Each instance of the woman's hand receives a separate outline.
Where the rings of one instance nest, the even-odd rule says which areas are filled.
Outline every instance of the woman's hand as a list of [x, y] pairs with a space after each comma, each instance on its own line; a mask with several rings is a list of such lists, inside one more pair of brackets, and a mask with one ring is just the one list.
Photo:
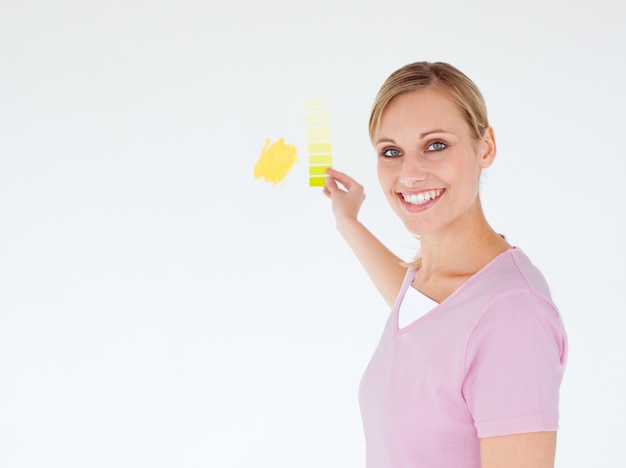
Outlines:
[[364, 187], [358, 183], [347, 175], [339, 171], [329, 168], [327, 171], [326, 185], [323, 190], [324, 194], [332, 200], [332, 210], [337, 221], [345, 221], [356, 220], [361, 206], [365, 198]]

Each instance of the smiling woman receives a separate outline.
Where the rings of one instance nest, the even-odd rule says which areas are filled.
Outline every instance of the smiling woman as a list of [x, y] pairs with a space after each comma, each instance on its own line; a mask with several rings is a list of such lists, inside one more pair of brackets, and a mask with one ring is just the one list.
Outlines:
[[[409, 230], [423, 240], [432, 232], [449, 232], [443, 229], [445, 224], [453, 224], [459, 228], [483, 230], [487, 227], [483, 217], [478, 196], [479, 181], [481, 170], [491, 165], [495, 156], [495, 141], [490, 126], [485, 130], [479, 140], [473, 135], [462, 114], [445, 89], [431, 87], [420, 91], [403, 94], [390, 101], [382, 114], [375, 143], [378, 155], [378, 170], [379, 180], [391, 206]], [[507, 245], [496, 233], [484, 232], [491, 235], [495, 249], [505, 249]]]
[[479, 196], [480, 173], [494, 162], [497, 147], [481, 93], [471, 80], [449, 64], [418, 62], [395, 71], [381, 87], [370, 118], [370, 135], [376, 150], [379, 181], [389, 203], [408, 230], [420, 239], [420, 257], [408, 265], [395, 256], [357, 220], [365, 189], [346, 174], [329, 168], [325, 193], [331, 200], [338, 230], [344, 236], [392, 310], [379, 344], [361, 380], [360, 403], [366, 439], [367, 467], [390, 468], [433, 466], [461, 468], [518, 467], [546, 468], [554, 466], [559, 395], [567, 354], [567, 337], [562, 321], [543, 276], [519, 248], [511, 245], [486, 222]]

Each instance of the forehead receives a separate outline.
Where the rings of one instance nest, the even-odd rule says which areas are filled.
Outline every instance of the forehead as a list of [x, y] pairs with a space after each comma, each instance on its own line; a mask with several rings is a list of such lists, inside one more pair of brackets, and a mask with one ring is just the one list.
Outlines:
[[397, 96], [391, 100], [382, 113], [380, 122], [379, 135], [407, 126], [420, 127], [418, 131], [426, 131], [436, 127], [453, 131], [459, 131], [463, 128], [468, 129], [461, 110], [448, 91], [439, 87], [430, 87], [425, 89], [414, 91]]

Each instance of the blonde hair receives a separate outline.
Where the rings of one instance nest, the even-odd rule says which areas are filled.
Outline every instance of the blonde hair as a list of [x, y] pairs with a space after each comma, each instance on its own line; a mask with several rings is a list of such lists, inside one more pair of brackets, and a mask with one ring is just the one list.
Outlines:
[[475, 139], [481, 138], [489, 125], [485, 101], [477, 85], [458, 69], [446, 63], [440, 62], [417, 62], [402, 67], [391, 74], [382, 85], [375, 99], [369, 119], [369, 130], [370, 140], [374, 141], [379, 129], [383, 112], [389, 103], [396, 97], [400, 95], [434, 86], [438, 87], [448, 92], [451, 98], [457, 105], [464, 116]]
[[[390, 102], [397, 96], [431, 87], [437, 87], [446, 91], [458, 107], [465, 119], [475, 140], [479, 140], [484, 134], [489, 125], [485, 101], [482, 94], [474, 82], [459, 70], [451, 65], [441, 62], [427, 62], [423, 61], [406, 65], [392, 73], [383, 84], [375, 99], [369, 119], [369, 135], [373, 144], [378, 133], [383, 113]], [[403, 266], [418, 269], [421, 265], [421, 259], [419, 258], [411, 262], [402, 262]]]

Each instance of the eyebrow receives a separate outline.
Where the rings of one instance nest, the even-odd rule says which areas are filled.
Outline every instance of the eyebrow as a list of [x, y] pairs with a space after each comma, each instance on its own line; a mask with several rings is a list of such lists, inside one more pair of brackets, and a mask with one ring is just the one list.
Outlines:
[[[448, 134], [452, 134], [452, 132], [440, 129], [434, 129], [436, 130], [431, 130], [424, 132], [420, 134], [419, 135], [420, 138], [424, 138], [432, 134], [443, 133]], [[397, 144], [393, 139], [384, 137], [386, 138], [377, 139], [375, 143], [377, 145], [381, 143], [388, 143]]]

